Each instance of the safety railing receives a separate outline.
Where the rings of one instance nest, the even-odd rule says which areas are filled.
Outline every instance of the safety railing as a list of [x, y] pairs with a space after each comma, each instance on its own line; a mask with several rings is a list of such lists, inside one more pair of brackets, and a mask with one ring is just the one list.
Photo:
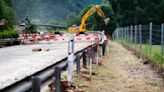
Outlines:
[[[68, 46], [68, 57], [65, 58], [57, 63], [54, 64], [32, 75], [27, 77], [24, 79], [5, 88], [0, 90], [2, 92], [30, 92], [40, 92], [41, 90], [41, 86], [47, 81], [53, 77], [55, 78], [55, 84], [54, 89], [55, 87], [55, 92], [61, 92], [61, 74], [63, 70], [67, 71], [67, 80], [71, 83], [73, 82], [74, 72], [74, 64], [76, 64], [76, 71], [77, 75], [80, 75], [81, 73], [81, 68], [80, 64], [82, 60], [83, 66], [89, 67], [90, 72], [90, 76], [92, 76], [92, 63], [94, 59], [98, 65], [98, 59], [100, 54], [101, 60], [105, 52], [106, 44], [102, 44], [101, 46], [97, 43], [93, 43], [93, 44], [77, 52], [74, 52], [74, 37], [72, 37], [69, 39]], [[98, 48], [102, 49], [99, 52]]]

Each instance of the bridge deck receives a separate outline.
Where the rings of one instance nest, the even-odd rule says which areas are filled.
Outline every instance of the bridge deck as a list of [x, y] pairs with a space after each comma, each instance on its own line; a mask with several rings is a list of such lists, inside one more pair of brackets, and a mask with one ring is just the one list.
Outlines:
[[[1, 72], [0, 81], [0, 89], [1, 89], [14, 83], [24, 78], [33, 74], [38, 71], [42, 70], [42, 69], [47, 67], [67, 57], [67, 50], [68, 44], [66, 43], [54, 43], [52, 44], [47, 44], [33, 45], [29, 45], [15, 46], [3, 48], [0, 49], [0, 74]], [[92, 44], [88, 42], [83, 43], [85, 42], [80, 43], [79, 41], [79, 43], [75, 43], [75, 51], [79, 51], [88, 46]], [[43, 50], [40, 52], [32, 52], [33, 47], [34, 48], [40, 48]], [[46, 51], [48, 49], [51, 51]]]

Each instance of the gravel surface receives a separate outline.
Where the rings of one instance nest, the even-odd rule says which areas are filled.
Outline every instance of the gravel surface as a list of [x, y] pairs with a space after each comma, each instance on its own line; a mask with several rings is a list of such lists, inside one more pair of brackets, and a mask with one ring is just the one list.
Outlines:
[[148, 65], [144, 65], [141, 58], [137, 58], [134, 54], [126, 49], [120, 45], [114, 42], [110, 42], [110, 49], [111, 47], [110, 57], [108, 61], [109, 69], [110, 69], [109, 71], [111, 79], [112, 80], [110, 81], [114, 83], [116, 87], [112, 87], [111, 85], [111, 89], [114, 91], [112, 92], [163, 92], [164, 89], [162, 77], [161, 79], [160, 77], [155, 71], [150, 68], [152, 67]]
[[[54, 43], [52, 44], [47, 44], [33, 45], [29, 45], [15, 46], [3, 48], [0, 49], [0, 74], [1, 72], [0, 79], [0, 89], [1, 89], [18, 81], [24, 78], [33, 74], [38, 71], [42, 70], [42, 69], [47, 67], [61, 60], [67, 56], [68, 44], [66, 43]], [[88, 42], [84, 42], [82, 43], [75, 43], [75, 51], [78, 51], [92, 44]], [[34, 48], [40, 48], [43, 50], [39, 52], [32, 52], [33, 47]], [[50, 51], [47, 51], [48, 50]]]
[[[92, 80], [87, 82], [85, 77], [83, 78], [79, 77], [75, 80], [81, 90], [88, 92], [164, 92], [164, 87], [162, 78], [153, 70], [151, 68], [149, 65], [145, 65], [142, 63], [142, 59], [138, 58], [131, 52], [126, 49], [121, 45], [114, 42], [110, 41], [110, 52], [109, 56], [105, 56], [102, 62], [103, 64], [103, 66], [99, 66], [93, 65], [93, 69], [96, 73], [96, 75], [92, 76]], [[82, 75], [85, 76], [85, 74]]]

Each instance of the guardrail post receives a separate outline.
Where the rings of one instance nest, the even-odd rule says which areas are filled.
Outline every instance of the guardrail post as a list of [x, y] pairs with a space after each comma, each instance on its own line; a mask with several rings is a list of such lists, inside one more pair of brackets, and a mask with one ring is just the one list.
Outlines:
[[102, 34], [102, 56], [105, 56], [105, 48], [106, 44], [105, 37], [105, 31], [103, 29]]
[[149, 28], [149, 55], [151, 55], [152, 45], [152, 27], [153, 25], [151, 21]]
[[90, 48], [87, 48], [87, 68], [89, 66], [90, 62], [90, 57], [91, 59], [90, 54]]
[[95, 45], [93, 43], [92, 48], [92, 58], [93, 62], [95, 58], [95, 52], [94, 48], [95, 50]]
[[81, 57], [79, 53], [76, 58], [76, 69], [77, 67], [76, 72], [79, 76], [80, 74], [80, 61]]
[[104, 43], [102, 45], [102, 52], [103, 50], [102, 55], [105, 56], [106, 46], [106, 41], [104, 41]]
[[93, 47], [92, 49], [93, 46], [91, 45], [89, 53], [90, 53], [89, 56], [90, 57], [89, 60], [89, 66], [90, 74], [90, 78], [91, 80], [92, 72], [92, 59], [93, 61], [92, 55], [92, 51]]
[[163, 58], [164, 54], [163, 56], [164, 50], [164, 45], [163, 47], [164, 43], [164, 24], [161, 24], [161, 51], [162, 61], [161, 59], [162, 63], [164, 59]]
[[100, 44], [100, 57], [102, 61], [103, 55], [103, 44]]
[[68, 66], [67, 70], [68, 69], [67, 79], [69, 82], [73, 82], [73, 77], [74, 63], [74, 58], [75, 60], [74, 51], [74, 36], [72, 36], [69, 38], [68, 47], [68, 61], [67, 59]]
[[83, 52], [83, 67], [86, 67], [87, 65], [86, 55], [87, 51], [85, 49]]
[[96, 56], [95, 54], [96, 58], [96, 65], [98, 65], [99, 54], [98, 51], [98, 42], [95, 47], [95, 52]]
[[107, 38], [106, 45], [106, 51], [108, 57], [109, 55], [109, 51], [110, 53], [109, 49], [110, 51], [109, 46], [109, 40]]
[[57, 67], [59, 66], [55, 67], [55, 92], [61, 92], [61, 67]]
[[41, 82], [39, 77], [35, 76], [33, 77], [32, 78], [32, 92], [40, 92], [41, 86]]

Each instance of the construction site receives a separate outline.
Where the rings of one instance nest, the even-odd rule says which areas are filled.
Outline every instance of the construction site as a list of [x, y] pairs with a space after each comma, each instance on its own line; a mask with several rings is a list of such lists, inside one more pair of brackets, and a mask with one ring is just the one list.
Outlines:
[[[0, 0], [0, 76], [0, 92], [164, 92], [164, 26], [163, 21], [164, 17], [160, 15], [162, 13], [156, 13], [159, 18], [155, 18], [146, 14], [148, 8], [145, 9], [150, 2], [142, 2], [138, 0], [135, 2], [128, 0], [84, 0], [80, 1], [72, 0], [49, 0], [45, 1], [41, 0], [28, 0], [30, 1], [23, 0], [19, 1], [15, 0]], [[154, 6], [160, 7], [163, 12], [164, 0], [157, 2], [152, 0], [151, 5], [154, 4], [153, 9], [158, 8]], [[146, 17], [141, 20], [143, 13]], [[127, 7], [123, 5], [127, 3]], [[158, 11], [156, 9], [153, 13]]]

